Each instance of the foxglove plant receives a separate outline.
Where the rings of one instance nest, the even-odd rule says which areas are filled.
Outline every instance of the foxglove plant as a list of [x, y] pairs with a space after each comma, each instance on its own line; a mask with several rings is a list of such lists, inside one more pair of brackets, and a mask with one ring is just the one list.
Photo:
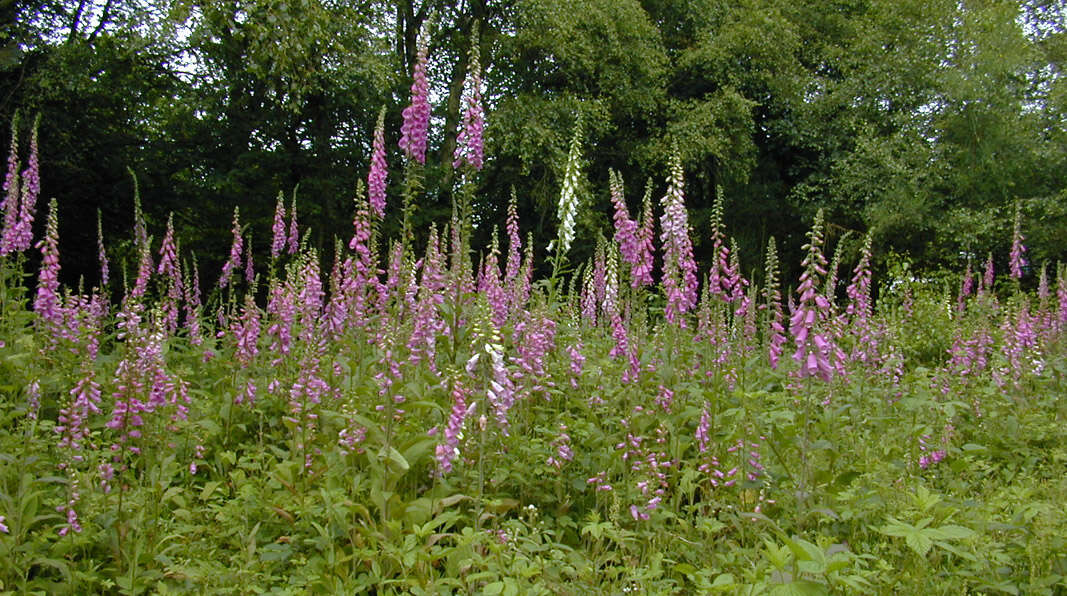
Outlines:
[[1059, 265], [1057, 273], [1057, 288], [1056, 292], [1058, 309], [1055, 323], [1057, 332], [1062, 333], [1067, 327], [1067, 266]]
[[388, 166], [386, 160], [384, 137], [384, 123], [385, 111], [384, 105], [379, 114], [374, 134], [370, 169], [367, 180], [368, 198], [371, 211], [378, 220], [384, 218], [384, 211], [386, 200], [386, 185], [388, 174]]
[[58, 275], [60, 270], [58, 240], [58, 228], [57, 201], [53, 198], [50, 203], [45, 236], [36, 244], [42, 254], [42, 265], [39, 273], [36, 296], [34, 302], [34, 309], [40, 317], [54, 346], [55, 338], [68, 335], [64, 322], [65, 314], [60, 300]]
[[226, 288], [229, 284], [233, 273], [241, 268], [241, 262], [243, 250], [243, 240], [239, 218], [239, 207], [235, 207], [234, 212], [232, 228], [232, 242], [229, 257], [222, 267], [222, 273], [218, 285], [221, 288]]
[[184, 295], [185, 325], [191, 345], [200, 346], [203, 342], [200, 326], [200, 320], [202, 307], [201, 302], [201, 293], [197, 261], [194, 255], [191, 274], [186, 267], [187, 275], [184, 285]]
[[409, 356], [409, 363], [414, 364], [425, 358], [431, 371], [436, 372], [436, 343], [438, 335], [446, 329], [445, 323], [440, 317], [438, 309], [444, 302], [445, 281], [443, 267], [443, 256], [440, 249], [440, 239], [435, 226], [431, 224], [426, 252], [423, 262], [418, 301], [414, 310], [412, 333], [408, 342]]
[[522, 265], [522, 256], [523, 252], [516, 204], [517, 199], [513, 189], [510, 200], [509, 199], [506, 227], [508, 238], [508, 253], [506, 262], [504, 280], [505, 288], [508, 298], [508, 310], [513, 313], [523, 305], [516, 300], [520, 295], [517, 289], [523, 282], [520, 276]]
[[246, 284], [250, 291], [254, 291], [255, 273], [255, 269], [253, 260], [252, 237], [249, 233], [249, 237], [245, 245], [245, 258], [244, 277]]
[[288, 227], [287, 244], [287, 250], [289, 255], [295, 255], [299, 249], [299, 227], [297, 215], [297, 204], [295, 190], [291, 202], [290, 215], [290, 219]]
[[855, 339], [850, 359], [869, 365], [874, 363], [878, 353], [878, 341], [873, 332], [871, 319], [873, 314], [871, 295], [871, 272], [870, 267], [872, 236], [869, 232], [865, 238], [861, 253], [861, 258], [854, 270], [852, 281], [846, 290], [849, 301], [845, 313], [849, 319], [848, 328]]
[[555, 453], [547, 458], [546, 464], [559, 471], [565, 463], [573, 460], [574, 454], [570, 444], [571, 438], [567, 432], [567, 426], [561, 423], [559, 433], [555, 439], [551, 442], [550, 447], [554, 449]]
[[679, 155], [676, 150], [671, 157], [671, 170], [668, 190], [662, 201], [664, 212], [661, 218], [661, 243], [663, 247], [663, 276], [662, 283], [667, 302], [665, 310], [665, 315], [668, 321], [685, 327], [685, 321], [680, 316], [693, 309], [697, 302], [697, 287], [696, 264], [693, 258], [693, 248], [689, 233], [688, 217], [684, 203], [683, 184], [683, 172]]
[[100, 211], [97, 211], [98, 235], [98, 258], [100, 270], [100, 287], [103, 291], [109, 284], [109, 264], [103, 238], [102, 225], [102, 219]]
[[500, 277], [500, 271], [497, 257], [499, 250], [497, 235], [494, 231], [490, 250], [484, 261], [481, 273], [478, 280], [478, 292], [485, 296], [492, 311], [492, 323], [498, 328], [503, 326], [509, 315], [509, 300]]
[[442, 443], [438, 444], [435, 451], [439, 474], [443, 475], [451, 472], [453, 468], [453, 462], [460, 454], [459, 446], [465, 421], [473, 412], [476, 406], [476, 402], [467, 403], [472, 394], [464, 385], [458, 373], [449, 374], [451, 388], [452, 406], [448, 421], [444, 429]]
[[30, 248], [33, 236], [32, 227], [35, 216], [37, 200], [40, 192], [40, 186], [38, 152], [38, 119], [31, 134], [30, 151], [26, 169], [22, 172], [21, 181], [21, 201], [19, 207], [19, 216], [17, 224], [11, 238], [11, 252], [22, 252]]
[[464, 162], [476, 170], [481, 170], [484, 162], [484, 109], [482, 103], [482, 75], [479, 60], [479, 47], [477, 31], [473, 31], [469, 57], [468, 72], [463, 100], [464, 107], [462, 127], [457, 135], [453, 163], [453, 167], [458, 169]]
[[822, 252], [823, 236], [823, 214], [820, 210], [808, 235], [810, 241], [803, 247], [807, 252], [802, 264], [805, 269], [800, 278], [800, 284], [797, 289], [798, 301], [790, 320], [790, 329], [796, 348], [793, 358], [799, 365], [797, 375], [802, 378], [816, 376], [827, 382], [832, 378], [833, 370], [830, 359], [836, 348], [819, 328], [820, 321], [824, 320], [830, 308], [829, 302], [824, 295], [818, 292], [819, 276], [826, 275], [827, 262]]
[[650, 247], [645, 241], [638, 221], [630, 219], [625, 200], [622, 177], [615, 171], [609, 170], [610, 197], [614, 207], [614, 218], [615, 230], [614, 239], [618, 246], [622, 258], [629, 264], [630, 268], [633, 288], [651, 284], [651, 252]]
[[3, 188], [4, 195], [2, 204], [3, 224], [0, 230], [0, 257], [14, 252], [14, 238], [18, 230], [20, 207], [20, 179], [19, 174], [20, 164], [18, 156], [18, 120], [17, 113], [12, 123], [12, 132], [11, 147], [7, 163], [7, 170]]
[[272, 232], [271, 255], [272, 259], [277, 259], [285, 248], [286, 241], [287, 241], [283, 195], [279, 192], [277, 199], [272, 228]]
[[260, 332], [260, 315], [259, 310], [255, 303], [253, 295], [250, 291], [246, 294], [240, 317], [231, 323], [231, 330], [236, 342], [234, 357], [242, 368], [247, 368], [258, 353], [258, 343]]
[[780, 287], [779, 266], [775, 240], [772, 236], [768, 242], [765, 271], [765, 286], [763, 290], [764, 303], [762, 307], [768, 311], [766, 327], [764, 333], [767, 338], [768, 352], [768, 361], [772, 369], [776, 369], [785, 344], [787, 340], [783, 323], [784, 317]]
[[992, 294], [995, 277], [993, 258], [991, 253], [989, 253], [985, 264], [982, 282], [979, 287], [979, 295]]
[[173, 335], [178, 327], [179, 304], [183, 294], [182, 279], [174, 236], [173, 219], [173, 213], [168, 218], [166, 231], [160, 249], [160, 258], [157, 273], [165, 277], [167, 281], [168, 289], [162, 305], [163, 313], [168, 334]]
[[428, 30], [424, 27], [418, 38], [411, 90], [411, 104], [403, 110], [403, 121], [399, 145], [408, 157], [421, 164], [425, 164], [425, 158], [430, 117], [430, 106], [428, 97], [429, 87], [427, 78]]
[[556, 322], [543, 313], [525, 313], [524, 317], [516, 323], [513, 330], [512, 341], [517, 353], [511, 360], [518, 368], [518, 378], [523, 382], [523, 396], [539, 392], [548, 397], [548, 391], [552, 384], [545, 367], [545, 357], [555, 349]]
[[957, 300], [957, 313], [962, 315], [966, 309], [966, 298], [972, 294], [974, 283], [974, 277], [969, 259], [967, 265], [961, 284]]
[[583, 345], [580, 341], [567, 347], [567, 351], [570, 361], [569, 371], [570, 373], [570, 384], [573, 389], [578, 389], [579, 385], [579, 381], [582, 375], [586, 358], [582, 353]]
[[653, 284], [652, 273], [653, 269], [654, 237], [654, 225], [655, 219], [652, 201], [652, 183], [650, 178], [642, 202], [641, 225], [637, 232], [637, 236], [641, 247], [642, 262], [631, 271], [634, 282], [639, 286], [649, 286]]
[[732, 302], [734, 294], [733, 286], [738, 273], [733, 270], [730, 263], [731, 254], [730, 249], [725, 242], [725, 237], [722, 232], [722, 221], [724, 208], [723, 201], [723, 194], [721, 188], [717, 192], [712, 211], [712, 263], [708, 278], [708, 290], [710, 294], [726, 302]]
[[1012, 244], [1009, 261], [1011, 277], [1017, 280], [1021, 279], [1023, 275], [1023, 269], [1028, 265], [1024, 256], [1026, 248], [1023, 244], [1025, 237], [1022, 233], [1022, 212], [1020, 204], [1017, 202], [1015, 206], [1015, 213], [1013, 229]]
[[574, 238], [577, 212], [579, 200], [578, 194], [579, 180], [581, 165], [581, 143], [582, 127], [580, 118], [576, 122], [564, 171], [564, 177], [558, 205], [559, 223], [557, 238], [548, 246], [549, 251], [555, 250], [556, 256], [554, 263], [554, 275], [562, 265], [562, 259], [567, 253]]

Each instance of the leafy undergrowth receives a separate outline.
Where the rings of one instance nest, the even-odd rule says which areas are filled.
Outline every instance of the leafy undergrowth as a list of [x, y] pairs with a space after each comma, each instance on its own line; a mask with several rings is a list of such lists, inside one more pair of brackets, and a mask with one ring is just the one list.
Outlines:
[[1017, 218], [1010, 278], [995, 288], [991, 259], [978, 284], [968, 270], [958, 290], [905, 272], [887, 281], [873, 307], [869, 236], [843, 296], [836, 290], [842, 251], [826, 262], [821, 214], [812, 230], [796, 291], [783, 301], [773, 243], [768, 247], [763, 288], [746, 280], [718, 222], [713, 227], [714, 263], [698, 285], [677, 160], [663, 202], [659, 283], [653, 285], [651, 205], [631, 221], [615, 176], [616, 232], [578, 272], [568, 270], [565, 252], [573, 236], [573, 201], [566, 202], [549, 278], [533, 283], [533, 247], [523, 249], [514, 207], [507, 223], [508, 251], [501, 268], [496, 243], [473, 269], [468, 209], [474, 188], [467, 179], [454, 217], [440, 234], [432, 227], [417, 259], [413, 232], [378, 255], [380, 208], [359, 200], [354, 236], [324, 277], [315, 250], [299, 244], [296, 215], [286, 227], [280, 203], [268, 268], [256, 274], [235, 212], [233, 247], [220, 279], [202, 303], [196, 261], [180, 260], [170, 224], [157, 251], [137, 210], [134, 229], [139, 266], [116, 305], [105, 272], [90, 293], [59, 288], [55, 202], [50, 213], [32, 306], [26, 300], [24, 248], [0, 253], [0, 588], [5, 593], [665, 594], [1062, 593], [1067, 586], [1067, 430], [1067, 269], [1059, 268], [1054, 292], [1044, 270], [1036, 294], [1020, 290], [1022, 239]]
[[[241, 364], [233, 333], [194, 346], [184, 333], [118, 338], [106, 324], [95, 361], [84, 358], [84, 335], [52, 340], [30, 313], [10, 305], [4, 324], [0, 505], [9, 532], [0, 534], [0, 584], [19, 593], [481, 593], [485, 594], [590, 593], [1057, 593], [1063, 589], [1067, 566], [1065, 379], [1067, 364], [1059, 334], [1050, 333], [1016, 383], [998, 330], [984, 369], [961, 375], [950, 362], [916, 363], [900, 357], [876, 368], [853, 362], [831, 380], [793, 375], [792, 361], [772, 370], [759, 343], [727, 353], [696, 330], [630, 316], [628, 335], [637, 364], [610, 354], [616, 346], [609, 321], [593, 322], [579, 312], [580, 297], [552, 304], [535, 290], [531, 303], [500, 327], [492, 325], [485, 297], [453, 291], [439, 306], [444, 318], [434, 368], [409, 360], [410, 321], [395, 316], [402, 301], [364, 327], [353, 325], [326, 339], [313, 323], [319, 311], [295, 316], [289, 353], [272, 352], [265, 333], [259, 351]], [[932, 325], [970, 336], [1022, 307], [975, 300], [959, 313], [922, 289], [902, 302], [884, 299], [878, 314], [885, 353], [900, 354], [922, 341]], [[85, 377], [100, 385], [99, 413], [90, 411], [75, 449], [62, 429]], [[113, 423], [115, 402], [138, 395], [149, 405], [154, 389], [163, 392], [156, 406], [140, 408], [141, 425]], [[515, 399], [503, 420], [495, 415], [505, 383]], [[159, 347], [159, 369], [143, 363], [146, 342]], [[127, 377], [128, 362], [148, 368]], [[627, 300], [648, 301], [640, 290]], [[153, 374], [168, 380], [153, 388]]]

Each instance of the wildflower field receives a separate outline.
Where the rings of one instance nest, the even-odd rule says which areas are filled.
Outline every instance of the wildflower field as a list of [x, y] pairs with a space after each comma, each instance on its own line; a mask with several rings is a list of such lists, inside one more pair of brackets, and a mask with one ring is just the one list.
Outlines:
[[[384, 120], [379, 117], [370, 172], [356, 193], [352, 230], [328, 264], [302, 234], [295, 201], [277, 201], [273, 230], [250, 230], [234, 212], [232, 249], [220, 272], [201, 270], [195, 257], [180, 250], [173, 226], [151, 230], [137, 205], [131, 231], [139, 262], [127, 277], [110, 268], [107, 238], [99, 238], [100, 276], [73, 288], [59, 285], [62, 204], [50, 203], [42, 235], [33, 235], [40, 186], [35, 135], [24, 168], [15, 138], [5, 183], [0, 261], [0, 588], [4, 593], [659, 594], [1062, 594], [1067, 588], [1067, 378], [1067, 268], [1027, 262], [1024, 212], [1003, 225], [1008, 271], [994, 271], [994, 258], [965, 271], [919, 276], [902, 261], [880, 280], [872, 275], [870, 235], [848, 259], [840, 233], [832, 244], [821, 214], [812, 222], [798, 279], [783, 279], [773, 238], [763, 254], [739, 254], [723, 222], [721, 194], [709, 230], [688, 223], [683, 169], [679, 158], [631, 213], [620, 174], [598, 196], [612, 203], [614, 234], [599, 239], [575, 237], [582, 134], [576, 129], [560, 197], [556, 240], [534, 247], [512, 203], [499, 240], [472, 248], [474, 182], [484, 162], [481, 85], [473, 56], [454, 164], [458, 172], [452, 218], [421, 230], [409, 224], [420, 193], [429, 119], [425, 77], [417, 68], [399, 145], [405, 157], [403, 196], [387, 198]], [[692, 238], [699, 233], [713, 244], [711, 262], [694, 262]], [[253, 262], [252, 234], [271, 239], [269, 262]], [[588, 263], [568, 259], [574, 243], [596, 244]], [[399, 235], [386, 235], [381, 223], [390, 211], [402, 222]]]

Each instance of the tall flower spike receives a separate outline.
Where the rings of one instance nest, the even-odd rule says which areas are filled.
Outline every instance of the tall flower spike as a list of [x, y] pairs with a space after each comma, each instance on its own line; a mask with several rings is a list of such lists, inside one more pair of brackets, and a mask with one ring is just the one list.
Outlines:
[[297, 214], [297, 208], [296, 193], [294, 188], [290, 211], [290, 218], [287, 242], [287, 249], [289, 254], [293, 255], [297, 253], [299, 246], [299, 230]]
[[1012, 246], [1010, 254], [1010, 273], [1012, 277], [1018, 280], [1023, 276], [1023, 269], [1028, 265], [1024, 255], [1026, 248], [1023, 244], [1025, 237], [1022, 233], [1021, 229], [1022, 221], [1022, 212], [1020, 204], [1016, 201], [1012, 241]]
[[580, 172], [582, 128], [580, 118], [576, 123], [569, 150], [558, 207], [560, 220], [558, 234], [555, 246], [558, 250], [558, 254], [565, 255], [569, 249], [574, 237], [574, 232], [578, 203], [578, 185]]
[[515, 284], [520, 283], [519, 277], [522, 255], [522, 243], [519, 231], [519, 224], [517, 212], [517, 198], [513, 187], [508, 206], [506, 228], [508, 239], [508, 253], [505, 271], [505, 280], [509, 293], [513, 294]]
[[157, 273], [166, 277], [168, 286], [168, 293], [161, 305], [169, 334], [174, 334], [178, 328], [179, 308], [179, 303], [183, 295], [182, 280], [179, 262], [177, 256], [177, 249], [174, 237], [173, 214], [171, 214], [168, 219], [165, 235], [160, 248], [160, 258]]
[[653, 212], [652, 199], [652, 182], [651, 177], [648, 181], [642, 203], [641, 225], [638, 231], [638, 237], [640, 245], [641, 263], [632, 270], [633, 283], [634, 287], [653, 284], [652, 274], [654, 246], [653, 242], [655, 217]]
[[610, 196], [615, 209], [614, 215], [615, 229], [615, 240], [618, 245], [622, 258], [630, 265], [632, 282], [632, 287], [651, 284], [651, 251], [650, 246], [651, 234], [646, 245], [643, 228], [639, 228], [639, 221], [630, 219], [625, 200], [623, 182], [621, 175], [613, 171], [609, 171]]
[[101, 280], [100, 278], [101, 288], [105, 288], [109, 282], [109, 264], [103, 239], [102, 224], [102, 216], [98, 209], [98, 256], [100, 267]]
[[463, 116], [463, 126], [457, 136], [453, 167], [458, 168], [465, 162], [472, 166], [475, 170], [481, 170], [484, 160], [484, 144], [483, 140], [484, 122], [484, 109], [482, 105], [482, 93], [481, 89], [482, 79], [479, 58], [479, 46], [477, 29], [472, 34], [468, 73], [468, 77], [465, 85], [466, 89], [464, 100], [465, 110]]
[[684, 203], [683, 181], [683, 171], [679, 154], [675, 150], [671, 158], [671, 168], [668, 191], [662, 200], [664, 212], [661, 218], [661, 240], [664, 254], [663, 277], [662, 282], [667, 301], [665, 316], [671, 323], [678, 322], [684, 326], [679, 316], [695, 307], [697, 302], [697, 287], [696, 264], [693, 257], [693, 249], [690, 237], [687, 213]]
[[413, 74], [413, 82], [411, 88], [411, 103], [403, 112], [403, 121], [399, 145], [408, 156], [421, 164], [425, 164], [425, 157], [430, 116], [430, 107], [428, 97], [428, 84], [426, 71], [427, 65], [428, 39], [428, 29], [424, 27], [418, 39], [416, 57]]
[[380, 219], [384, 216], [384, 210], [386, 199], [386, 184], [388, 173], [388, 167], [386, 161], [384, 138], [384, 119], [385, 113], [384, 105], [379, 114], [374, 134], [370, 171], [367, 178], [369, 204], [376, 217]]
[[241, 268], [241, 258], [243, 250], [243, 239], [241, 235], [241, 228], [239, 220], [239, 208], [235, 206], [232, 229], [232, 241], [230, 253], [228, 260], [224, 263], [219, 283], [219, 288], [225, 288], [229, 284], [232, 274]]
[[37, 200], [40, 192], [40, 185], [38, 151], [38, 141], [37, 122], [34, 127], [31, 137], [30, 152], [26, 169], [22, 172], [22, 192], [17, 231], [13, 238], [13, 249], [16, 253], [26, 250], [32, 245], [32, 225], [34, 220]]
[[817, 376], [825, 381], [829, 381], [834, 373], [829, 359], [836, 351], [830, 340], [819, 328], [819, 322], [825, 320], [831, 305], [824, 295], [818, 292], [819, 277], [827, 274], [827, 262], [822, 252], [823, 240], [823, 213], [820, 208], [809, 235], [809, 241], [803, 248], [808, 252], [801, 265], [805, 267], [797, 290], [798, 300], [790, 321], [790, 332], [793, 336], [796, 348], [793, 358], [800, 366], [797, 375], [802, 378]]
[[772, 236], [768, 242], [766, 260], [764, 298], [764, 306], [769, 312], [765, 334], [768, 338], [768, 360], [772, 369], [776, 369], [786, 341], [785, 330], [783, 323], [784, 316], [781, 298], [779, 264], [775, 240]]
[[272, 228], [272, 234], [271, 255], [272, 259], [276, 259], [284, 249], [287, 241], [286, 231], [284, 202], [282, 193], [279, 191]]
[[42, 254], [42, 264], [39, 274], [37, 291], [34, 303], [34, 309], [46, 324], [47, 328], [53, 336], [62, 331], [63, 327], [63, 315], [59, 295], [59, 285], [58, 276], [60, 268], [59, 260], [57, 203], [55, 197], [50, 201], [45, 237], [36, 244]]
[[4, 195], [2, 206], [3, 216], [3, 225], [0, 234], [0, 255], [5, 255], [13, 252], [13, 246], [14, 236], [17, 230], [19, 214], [20, 185], [19, 172], [20, 164], [18, 158], [18, 120], [17, 115], [12, 123], [12, 131], [11, 148], [8, 158], [8, 167], [3, 187]]

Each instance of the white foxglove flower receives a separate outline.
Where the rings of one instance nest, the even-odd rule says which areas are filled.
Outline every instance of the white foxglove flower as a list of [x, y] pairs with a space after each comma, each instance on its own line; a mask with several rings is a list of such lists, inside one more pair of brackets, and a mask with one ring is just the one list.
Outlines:
[[558, 244], [551, 244], [549, 249], [558, 248], [560, 254], [565, 254], [569, 249], [574, 237], [575, 220], [578, 206], [578, 181], [580, 173], [581, 149], [580, 145], [581, 127], [579, 122], [575, 128], [569, 151], [559, 203], [559, 210], [560, 226], [558, 236]]

